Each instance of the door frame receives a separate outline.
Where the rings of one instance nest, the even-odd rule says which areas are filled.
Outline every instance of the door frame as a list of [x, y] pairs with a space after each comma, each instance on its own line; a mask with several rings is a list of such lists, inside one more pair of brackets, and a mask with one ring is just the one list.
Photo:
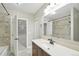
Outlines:
[[[17, 17], [16, 15], [13, 16], [11, 16], [10, 23], [10, 54], [11, 52], [14, 56], [19, 56], [18, 55], [18, 51], [17, 50], [17, 54], [15, 55], [14, 46], [13, 42], [14, 43], [13, 41], [16, 39], [13, 39], [13, 34], [14, 36], [13, 32], [12, 28], [13, 30], [13, 21], [14, 17]], [[18, 49], [18, 47], [16, 48]], [[16, 18], [16, 19], [17, 19], [18, 18]], [[17, 37], [16, 36], [16, 38], [17, 38]]]
[[[13, 44], [12, 39], [13, 41], [12, 35], [13, 37], [12, 28], [13, 28], [12, 25], [12, 21], [14, 16], [11, 16], [10, 19], [10, 54], [11, 52], [14, 56], [14, 50], [12, 49], [13, 47], [12, 42]], [[27, 20], [29, 19], [25, 18], [18, 18], [17, 16], [17, 20], [21, 19], [19, 20], [23, 19], [21, 20], [26, 20], [26, 36], [27, 34], [26, 39], [26, 49], [28, 46], [28, 21]], [[17, 24], [18, 24], [18, 23], [17, 22]], [[18, 29], [17, 28], [17, 30], [18, 30]]]

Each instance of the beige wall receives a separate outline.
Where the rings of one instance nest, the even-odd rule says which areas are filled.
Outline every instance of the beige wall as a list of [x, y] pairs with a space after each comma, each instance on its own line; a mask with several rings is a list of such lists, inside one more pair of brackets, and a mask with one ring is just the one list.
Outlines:
[[9, 45], [10, 39], [10, 20], [7, 16], [3, 17], [5, 16], [1, 17], [0, 18], [0, 46], [4, 46]]

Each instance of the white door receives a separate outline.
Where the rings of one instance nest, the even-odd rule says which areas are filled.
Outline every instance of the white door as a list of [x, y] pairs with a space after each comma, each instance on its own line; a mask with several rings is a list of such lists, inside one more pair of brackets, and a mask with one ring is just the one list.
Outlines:
[[[27, 24], [26, 20], [20, 19], [18, 19], [15, 15], [12, 19], [11, 24], [11, 35], [12, 33], [11, 38], [11, 50], [15, 56], [18, 56], [19, 54], [19, 48], [21, 50], [26, 48], [27, 46], [27, 33], [26, 35], [27, 31]], [[20, 44], [19, 45], [19, 43], [20, 43]]]
[[14, 16], [13, 18], [12, 16], [11, 23], [11, 52], [16, 56], [18, 56], [18, 20], [16, 16]]

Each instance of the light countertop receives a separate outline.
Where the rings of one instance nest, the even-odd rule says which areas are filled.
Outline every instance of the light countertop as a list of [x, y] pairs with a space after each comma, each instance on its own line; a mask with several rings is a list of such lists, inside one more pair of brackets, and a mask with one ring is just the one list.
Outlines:
[[53, 44], [55, 45], [50, 44], [48, 40], [42, 39], [35, 39], [37, 40], [32, 40], [32, 42], [33, 42], [42, 49], [50, 55], [53, 56], [79, 56], [79, 51], [74, 50], [61, 45], [56, 43]]

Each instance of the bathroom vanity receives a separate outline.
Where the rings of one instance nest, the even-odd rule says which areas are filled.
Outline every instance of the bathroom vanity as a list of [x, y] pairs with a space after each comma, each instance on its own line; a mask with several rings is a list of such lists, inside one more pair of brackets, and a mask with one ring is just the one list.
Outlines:
[[[38, 43], [36, 42], [38, 46], [40, 46], [44, 51], [47, 52], [49, 55], [53, 55], [54, 56], [55, 55], [55, 56], [60, 56], [61, 55], [61, 56], [65, 56], [66, 55], [66, 56], [71, 56], [72, 55], [74, 56], [74, 55], [79, 55], [78, 51], [79, 51], [79, 26], [78, 26], [79, 25], [79, 11], [78, 11], [79, 9], [76, 7], [77, 5], [76, 4], [70, 4], [65, 6], [65, 7], [63, 7], [57, 10], [56, 10], [56, 14], [52, 15], [49, 14], [43, 18], [43, 21], [42, 21], [42, 35], [41, 38], [43, 38], [43, 36], [48, 36], [44, 38], [50, 39], [49, 38], [51, 38], [51, 37], [56, 37], [57, 39], [55, 39], [56, 43], [54, 45], [50, 45], [51, 44], [45, 43], [45, 42], [39, 44], [39, 42], [44, 41], [39, 39], [39, 42]], [[49, 38], [46, 38], [49, 37]], [[74, 6], [72, 7], [72, 6]], [[45, 44], [44, 43], [45, 43]], [[50, 46], [50, 47], [49, 46]], [[48, 47], [49, 47], [49, 48]], [[44, 48], [44, 49], [43, 48]], [[77, 51], [76, 51], [77, 50]]]
[[49, 56], [49, 54], [44, 51], [41, 47], [37, 46], [38, 45], [33, 42], [32, 43], [32, 56]]
[[79, 56], [79, 51], [74, 50], [61, 45], [60, 44], [54, 43], [54, 45], [50, 44], [48, 40], [42, 39], [35, 39], [37, 40], [32, 40], [32, 56]]

